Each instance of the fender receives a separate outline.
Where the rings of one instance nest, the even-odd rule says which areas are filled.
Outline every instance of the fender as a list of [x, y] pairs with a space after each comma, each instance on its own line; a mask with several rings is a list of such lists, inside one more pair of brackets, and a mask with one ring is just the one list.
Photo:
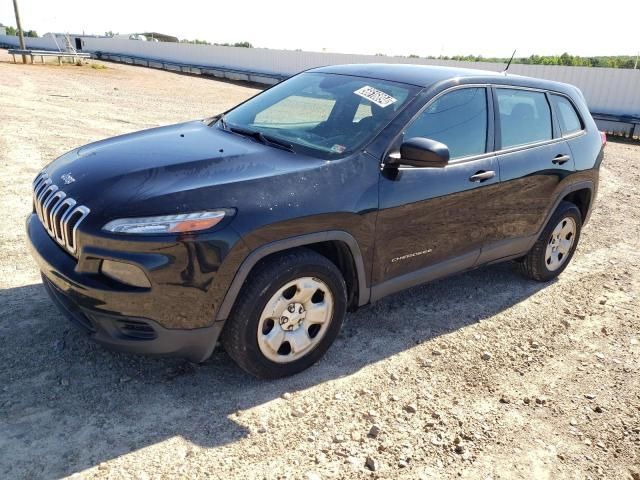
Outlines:
[[549, 221], [551, 217], [564, 197], [571, 193], [579, 190], [588, 189], [591, 191], [590, 203], [587, 209], [587, 214], [583, 220], [583, 225], [587, 223], [591, 213], [593, 203], [595, 199], [595, 191], [594, 182], [590, 180], [585, 180], [577, 182], [566, 187], [558, 193], [555, 200], [547, 214], [543, 223], [536, 235], [534, 242], [534, 244], [538, 237]]
[[590, 180], [583, 180], [567, 186], [556, 195], [554, 202], [551, 206], [546, 215], [544, 221], [538, 231], [532, 236], [528, 237], [528, 242], [524, 251], [524, 252], [528, 252], [533, 246], [548, 223], [551, 217], [556, 210], [560, 202], [569, 194], [576, 191], [584, 189], [589, 189], [591, 193], [590, 203], [587, 209], [587, 214], [583, 220], [583, 226], [586, 224], [590, 216], [595, 197], [595, 189], [594, 182]]
[[243, 284], [254, 266], [263, 258], [271, 254], [289, 249], [326, 241], [342, 241], [348, 246], [354, 260], [358, 282], [358, 307], [369, 302], [370, 294], [370, 289], [367, 285], [366, 272], [362, 255], [358, 244], [355, 238], [347, 232], [337, 230], [312, 233], [283, 239], [263, 245], [248, 255], [239, 268], [232, 282], [216, 315], [216, 321], [225, 321], [229, 315]]

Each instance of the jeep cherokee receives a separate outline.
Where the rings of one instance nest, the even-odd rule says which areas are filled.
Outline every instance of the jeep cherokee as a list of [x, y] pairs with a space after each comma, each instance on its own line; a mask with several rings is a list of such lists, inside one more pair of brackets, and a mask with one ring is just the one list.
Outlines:
[[199, 363], [209, 357], [218, 341], [243, 369], [264, 379], [297, 373], [319, 360], [337, 336], [346, 312], [413, 285], [499, 261], [514, 260], [526, 277], [545, 282], [559, 275], [569, 264], [596, 195], [605, 138], [598, 131], [578, 88], [545, 80], [473, 70], [411, 65], [342, 65], [309, 70], [286, 80], [216, 117], [124, 135], [71, 150], [47, 166], [33, 182], [33, 212], [27, 219], [28, 239], [49, 295], [66, 316], [98, 342], [119, 350], [178, 355]]

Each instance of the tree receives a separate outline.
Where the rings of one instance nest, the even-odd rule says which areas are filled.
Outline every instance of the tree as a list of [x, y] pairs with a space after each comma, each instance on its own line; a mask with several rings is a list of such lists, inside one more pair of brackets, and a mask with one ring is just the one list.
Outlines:
[[[19, 35], [18, 34], [17, 28], [10, 26], [6, 26], [6, 35], [15, 36]], [[37, 38], [38, 36], [37, 32], [34, 30], [25, 30], [23, 33], [25, 37], [30, 37]]]
[[227, 42], [223, 43], [215, 43], [212, 45], [219, 46], [232, 47], [249, 48], [253, 48], [253, 46], [250, 42], [244, 41], [242, 42], [237, 42], [232, 44]]
[[560, 57], [558, 62], [562, 65], [570, 66], [573, 65], [573, 57], [566, 52], [564, 52]]
[[180, 42], [181, 43], [186, 43], [202, 45], [211, 45], [211, 43], [205, 40], [196, 39], [192, 40], [185, 39], [181, 39]]

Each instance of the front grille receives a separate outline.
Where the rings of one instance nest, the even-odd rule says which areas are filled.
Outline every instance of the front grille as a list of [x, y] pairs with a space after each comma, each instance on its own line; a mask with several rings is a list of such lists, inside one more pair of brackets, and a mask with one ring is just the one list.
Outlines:
[[43, 172], [38, 175], [33, 183], [33, 193], [34, 207], [37, 215], [46, 230], [52, 238], [74, 256], [77, 252], [77, 229], [79, 225], [90, 212], [88, 208], [82, 205], [77, 205], [76, 201], [68, 196], [54, 184], [47, 174]]

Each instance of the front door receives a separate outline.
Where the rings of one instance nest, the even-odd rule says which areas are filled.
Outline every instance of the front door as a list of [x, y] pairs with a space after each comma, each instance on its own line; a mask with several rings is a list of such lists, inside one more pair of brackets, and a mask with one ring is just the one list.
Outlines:
[[499, 170], [496, 157], [492, 154], [493, 144], [491, 124], [492, 110], [487, 88], [482, 87], [466, 87], [455, 89], [436, 98], [404, 129], [403, 138], [424, 137], [442, 142], [449, 147], [451, 160], [447, 166], [440, 168], [422, 168], [404, 167], [382, 170], [379, 191], [380, 205], [376, 228], [376, 248], [373, 275], [373, 300], [389, 293], [450, 273], [472, 267], [476, 262], [485, 238], [485, 222], [489, 219], [485, 207], [487, 198], [491, 198], [499, 185]]

